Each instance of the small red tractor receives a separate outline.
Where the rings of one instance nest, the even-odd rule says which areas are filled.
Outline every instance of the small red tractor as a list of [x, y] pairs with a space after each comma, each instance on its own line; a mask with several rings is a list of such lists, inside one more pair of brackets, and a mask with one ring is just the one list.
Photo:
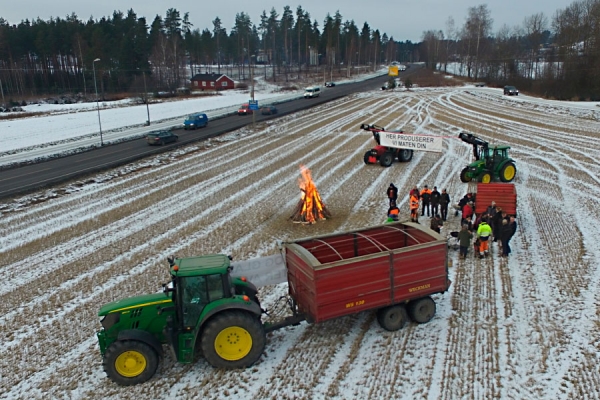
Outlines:
[[[372, 164], [379, 162], [382, 167], [389, 167], [393, 162], [396, 159], [401, 162], [407, 162], [411, 160], [413, 156], [413, 150], [400, 148], [385, 147], [380, 144], [380, 132], [385, 131], [385, 128], [374, 124], [361, 124], [360, 128], [372, 132], [377, 145], [365, 153], [364, 158], [365, 164]], [[403, 133], [403, 131], [390, 131], [388, 132]]]

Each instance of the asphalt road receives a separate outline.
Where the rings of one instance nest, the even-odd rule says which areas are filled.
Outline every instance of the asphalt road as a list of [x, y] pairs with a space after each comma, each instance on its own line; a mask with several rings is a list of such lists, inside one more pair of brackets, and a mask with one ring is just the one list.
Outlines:
[[[240, 116], [235, 115], [217, 119], [211, 120], [206, 128], [190, 131], [180, 130], [173, 131], [179, 136], [179, 142], [160, 146], [148, 146], [144, 140], [140, 139], [113, 144], [77, 154], [0, 171], [0, 199], [24, 194], [66, 181], [84, 177], [90, 174], [129, 163], [152, 155], [230, 132], [252, 123], [252, 116]], [[279, 116], [305, 109], [360, 91], [377, 90], [389, 79], [386, 75], [364, 81], [348, 84], [339, 85], [333, 88], [323, 88], [319, 97], [311, 99], [299, 99], [277, 105]], [[255, 117], [257, 122], [263, 121], [277, 116], [263, 116], [257, 113]], [[410, 70], [400, 75], [405, 76], [410, 74]]]

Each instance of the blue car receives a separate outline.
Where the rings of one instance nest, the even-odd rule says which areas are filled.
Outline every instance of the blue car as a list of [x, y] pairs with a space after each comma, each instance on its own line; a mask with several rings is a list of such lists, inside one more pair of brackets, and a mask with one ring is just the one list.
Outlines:
[[194, 129], [207, 126], [208, 122], [208, 118], [206, 114], [202, 113], [195, 113], [197, 114], [192, 114], [188, 116], [184, 122], [184, 128], [185, 130]]

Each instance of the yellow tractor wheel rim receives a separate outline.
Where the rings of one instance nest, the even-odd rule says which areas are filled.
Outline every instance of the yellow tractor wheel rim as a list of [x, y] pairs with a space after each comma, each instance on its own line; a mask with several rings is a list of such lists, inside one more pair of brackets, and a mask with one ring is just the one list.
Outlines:
[[482, 176], [481, 181], [483, 183], [490, 183], [491, 181], [491, 175], [488, 173], [486, 173]]
[[251, 335], [246, 329], [235, 326], [234, 326], [223, 329], [217, 336], [214, 343], [216, 353], [223, 359], [230, 361], [236, 361], [241, 359], [248, 355], [252, 348], [253, 343]]
[[516, 171], [514, 166], [512, 165], [508, 165], [504, 170], [504, 179], [508, 181], [512, 180], [514, 178]]
[[126, 351], [119, 355], [115, 361], [115, 369], [121, 376], [130, 378], [135, 377], [139, 375], [146, 369], [147, 363], [146, 357], [141, 353], [137, 351]]

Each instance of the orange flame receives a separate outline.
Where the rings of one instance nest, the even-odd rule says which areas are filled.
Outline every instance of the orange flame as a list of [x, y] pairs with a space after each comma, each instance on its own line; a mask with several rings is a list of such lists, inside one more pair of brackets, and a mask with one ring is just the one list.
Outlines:
[[302, 205], [301, 216], [304, 221], [308, 223], [314, 223], [318, 220], [326, 219], [324, 209], [325, 205], [322, 201], [318, 191], [312, 179], [310, 170], [301, 164], [300, 168], [302, 177], [299, 180], [299, 184], [301, 191], [301, 197]]

